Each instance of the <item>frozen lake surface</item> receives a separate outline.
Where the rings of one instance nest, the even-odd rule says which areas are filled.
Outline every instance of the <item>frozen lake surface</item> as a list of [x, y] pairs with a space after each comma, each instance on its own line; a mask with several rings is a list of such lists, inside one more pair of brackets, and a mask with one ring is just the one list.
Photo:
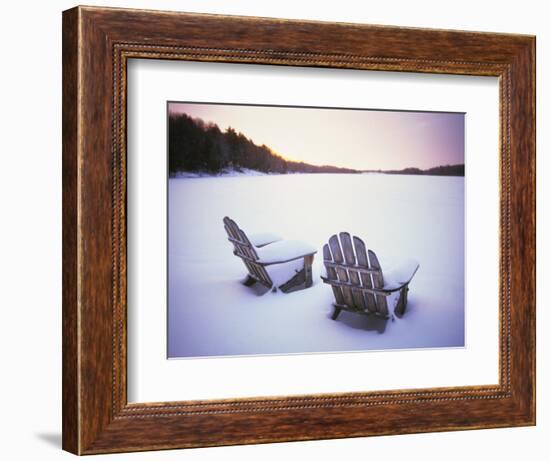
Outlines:
[[[294, 174], [288, 175], [200, 177], [169, 179], [169, 271], [168, 354], [170, 358], [264, 354], [311, 353], [416, 348], [461, 347], [464, 341], [464, 178], [373, 174]], [[322, 247], [332, 235], [344, 231], [358, 236], [378, 255], [383, 271], [411, 257], [421, 264], [410, 286], [407, 310], [404, 317], [387, 320], [342, 312], [336, 321], [331, 320], [334, 299], [331, 288], [322, 282], [319, 275], [323, 269]], [[304, 241], [318, 249], [313, 266], [313, 284], [311, 288], [287, 294], [267, 292], [256, 287], [246, 287], [239, 282], [247, 275], [242, 261], [233, 255], [222, 222], [223, 216], [230, 216], [247, 233], [274, 232], [288, 239]]]

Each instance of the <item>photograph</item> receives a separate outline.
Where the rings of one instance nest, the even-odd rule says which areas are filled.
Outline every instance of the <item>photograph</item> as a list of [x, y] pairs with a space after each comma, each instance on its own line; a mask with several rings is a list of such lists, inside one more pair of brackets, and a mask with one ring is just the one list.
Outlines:
[[379, 351], [431, 348], [459, 348], [465, 345], [465, 113], [355, 108], [287, 106], [167, 101], [168, 282], [167, 355], [169, 359]]

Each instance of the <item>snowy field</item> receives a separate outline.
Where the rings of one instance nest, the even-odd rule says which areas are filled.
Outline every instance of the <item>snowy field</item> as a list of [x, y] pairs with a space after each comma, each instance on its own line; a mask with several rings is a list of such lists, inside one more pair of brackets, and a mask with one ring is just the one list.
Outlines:
[[[370, 174], [296, 174], [255, 176], [250, 175], [169, 179], [169, 273], [168, 354], [170, 358], [264, 354], [311, 353], [416, 348], [461, 347], [464, 343], [464, 178]], [[331, 320], [333, 297], [332, 289], [318, 278], [323, 272], [322, 247], [331, 235], [343, 231], [360, 236], [377, 255], [384, 271], [409, 258], [416, 259], [421, 266], [411, 282], [407, 310], [403, 317], [387, 320], [342, 312], [336, 321]], [[247, 272], [241, 260], [234, 256], [222, 223], [223, 216], [230, 216], [247, 233], [272, 231], [287, 239], [302, 240], [318, 249], [313, 266], [313, 284], [311, 288], [287, 294], [241, 285]]]

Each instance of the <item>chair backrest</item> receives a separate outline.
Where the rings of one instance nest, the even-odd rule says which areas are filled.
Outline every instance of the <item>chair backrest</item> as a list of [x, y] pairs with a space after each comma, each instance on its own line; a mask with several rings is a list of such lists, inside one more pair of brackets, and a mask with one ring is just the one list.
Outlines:
[[346, 305], [353, 309], [386, 316], [388, 312], [386, 296], [372, 292], [384, 287], [383, 273], [376, 254], [371, 250], [367, 248], [363, 240], [355, 236], [351, 237], [348, 232], [342, 232], [338, 235], [333, 235], [323, 247], [323, 255], [328, 281], [332, 287], [337, 304]]
[[226, 232], [228, 236], [228, 240], [233, 244], [234, 250], [234, 254], [242, 260], [250, 275], [259, 282], [268, 287], [273, 285], [272, 281], [264, 267], [258, 263], [258, 254], [243, 230], [229, 217], [224, 217], [223, 221]]

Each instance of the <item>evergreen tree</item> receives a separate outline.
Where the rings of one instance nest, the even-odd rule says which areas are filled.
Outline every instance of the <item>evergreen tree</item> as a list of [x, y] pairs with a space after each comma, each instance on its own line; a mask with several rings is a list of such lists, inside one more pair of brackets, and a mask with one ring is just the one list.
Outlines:
[[230, 127], [223, 133], [215, 123], [206, 123], [200, 119], [194, 119], [186, 114], [170, 114], [168, 122], [168, 136], [169, 174], [173, 176], [180, 172], [194, 172], [219, 173], [227, 169], [240, 170], [244, 168], [270, 173], [309, 172], [313, 173], [330, 172], [355, 173], [355, 170], [330, 166], [315, 166], [300, 162], [289, 161], [274, 152], [266, 145], [259, 146], [243, 134]]

